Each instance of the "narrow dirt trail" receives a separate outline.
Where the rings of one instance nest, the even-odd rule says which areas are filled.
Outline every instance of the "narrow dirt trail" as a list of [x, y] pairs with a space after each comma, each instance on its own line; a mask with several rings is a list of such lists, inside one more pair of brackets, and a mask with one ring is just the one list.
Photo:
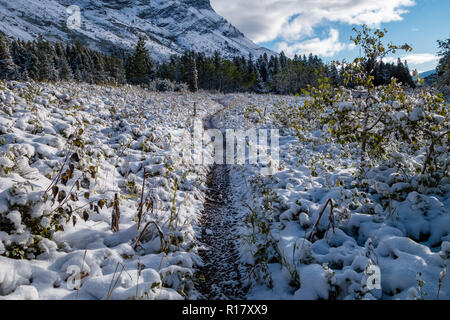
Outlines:
[[202, 233], [200, 242], [207, 249], [199, 251], [199, 253], [205, 264], [197, 271], [204, 276], [204, 281], [199, 281], [197, 289], [200, 292], [203, 299], [215, 300], [236, 299], [244, 299], [246, 291], [242, 283], [242, 276], [240, 270], [239, 255], [235, 244], [237, 236], [235, 228], [237, 222], [230, 197], [228, 169], [226, 165], [215, 165], [210, 172], [210, 182], [204, 211], [201, 219]]
[[[201, 229], [201, 234], [200, 243], [205, 250], [199, 250], [199, 254], [205, 264], [198, 269], [198, 273], [204, 277], [204, 280], [196, 282], [196, 288], [200, 294], [200, 299], [217, 300], [244, 300], [248, 289], [244, 287], [243, 281], [242, 267], [239, 257], [239, 253], [236, 247], [238, 236], [236, 229], [238, 223], [239, 215], [233, 206], [230, 183], [230, 170], [234, 170], [231, 165], [220, 164], [216, 164], [212, 166], [208, 179], [208, 190], [206, 196], [206, 200], [200, 223]], [[214, 128], [212, 117], [205, 121], [205, 129]]]

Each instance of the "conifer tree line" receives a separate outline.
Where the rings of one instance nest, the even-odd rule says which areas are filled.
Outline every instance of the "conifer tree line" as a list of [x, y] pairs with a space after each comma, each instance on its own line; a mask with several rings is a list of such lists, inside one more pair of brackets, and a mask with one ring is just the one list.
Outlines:
[[34, 41], [28, 41], [18, 40], [10, 41], [5, 35], [0, 35], [0, 78], [11, 80], [22, 80], [26, 81], [30, 80], [41, 81], [69, 81], [73, 80], [81, 82], [94, 83], [101, 83], [122, 84], [126, 82], [125, 71], [122, 60], [117, 57], [105, 55], [93, 50], [83, 47], [80, 43], [70, 44], [59, 42], [53, 44], [40, 38]]
[[[278, 57], [265, 54], [256, 59], [250, 54], [248, 58], [242, 57], [236, 57], [231, 60], [222, 58], [217, 51], [212, 57], [208, 57], [204, 54], [190, 51], [180, 57], [174, 56], [157, 67], [155, 77], [170, 80], [176, 82], [185, 82], [190, 84], [193, 78], [192, 73], [197, 75], [198, 88], [209, 90], [217, 90], [223, 92], [232, 92], [249, 91], [261, 93], [292, 94], [300, 93], [302, 89], [307, 88], [308, 85], [317, 86], [318, 79], [325, 76], [329, 78], [333, 85], [342, 84], [340, 71], [333, 65], [327, 64], [321, 59], [316, 56], [296, 55], [292, 59], [287, 57], [282, 51]], [[399, 60], [395, 63], [382, 63], [375, 66], [373, 74], [377, 86], [389, 83], [393, 77], [404, 84], [413, 87], [415, 86], [407, 64]], [[372, 62], [366, 61], [366, 68], [371, 69]], [[196, 66], [194, 71], [192, 65]]]
[[439, 40], [438, 43], [440, 50], [438, 54], [440, 58], [438, 65], [436, 69], [437, 73], [437, 78], [435, 84], [439, 90], [443, 93], [447, 100], [450, 100], [450, 38], [444, 40]]
[[395, 78], [400, 82], [404, 84], [414, 88], [415, 86], [410, 70], [408, 66], [407, 61], [403, 62], [399, 58], [396, 63], [385, 63], [382, 61], [374, 67], [374, 62], [370, 60], [366, 61], [366, 70], [373, 70], [372, 75], [374, 78], [374, 86], [388, 84], [393, 76]]
[[[334, 86], [341, 84], [341, 72], [332, 65], [324, 63], [318, 56], [295, 55], [291, 60], [282, 52], [277, 56], [264, 54], [257, 58], [252, 56], [227, 59], [222, 57], [217, 51], [211, 56], [187, 50], [183, 55], [173, 55], [167, 62], [157, 63], [151, 59], [144, 36], [140, 36], [134, 51], [127, 56], [120, 52], [111, 56], [83, 47], [80, 43], [68, 44], [59, 42], [52, 44], [41, 37], [34, 41], [10, 40], [4, 35], [0, 35], [0, 78], [14, 80], [57, 81], [76, 81], [101, 84], [122, 84], [147, 85], [151, 82], [161, 80], [177, 83], [186, 83], [191, 91], [203, 90], [214, 90], [226, 93], [233, 92], [249, 92], [285, 94], [296, 94], [309, 85], [316, 86], [319, 78], [326, 76]], [[403, 64], [400, 60], [396, 63], [380, 63], [374, 70], [375, 83], [379, 85], [389, 83], [393, 76], [406, 85], [414, 86], [407, 64]], [[372, 63], [367, 60], [367, 68]]]
[[261, 93], [268, 92], [283, 94], [294, 94], [298, 92], [309, 84], [314, 85], [318, 78], [315, 69], [321, 69], [331, 74], [329, 67], [318, 58], [313, 56], [300, 58], [288, 59], [283, 52], [279, 57], [264, 54], [256, 59], [250, 54], [248, 58], [244, 57], [236, 57], [232, 59], [225, 59], [216, 51], [211, 58], [202, 53], [189, 51], [181, 56], [172, 56], [169, 61], [161, 64], [156, 71], [156, 77], [170, 80], [176, 82], [187, 82], [192, 89], [192, 82], [195, 78], [199, 89], [214, 90], [225, 92], [242, 92], [249, 91]]

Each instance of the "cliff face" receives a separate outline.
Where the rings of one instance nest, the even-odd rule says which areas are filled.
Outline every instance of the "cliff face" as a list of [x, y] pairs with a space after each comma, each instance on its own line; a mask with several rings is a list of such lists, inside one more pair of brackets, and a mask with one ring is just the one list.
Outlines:
[[[90, 47], [105, 52], [110, 52], [115, 48], [132, 49], [135, 45], [139, 34], [144, 34], [147, 39], [147, 45], [153, 57], [158, 60], [164, 60], [172, 54], [181, 53], [186, 50], [202, 51], [211, 56], [216, 49], [224, 56], [229, 57], [252, 54], [258, 56], [265, 52], [273, 54], [270, 50], [260, 47], [247, 38], [236, 28], [214, 11], [209, 0], [49, 0], [0, 0], [0, 30], [12, 37], [28, 40], [34, 39], [40, 34], [51, 41], [62, 40], [77, 40]], [[76, 5], [81, 8], [81, 29], [69, 30], [66, 23], [69, 16], [66, 10], [71, 5]]]
[[208, 0], [185, 0], [180, 2], [184, 2], [186, 5], [191, 6], [198, 9], [202, 9], [213, 10], [210, 4], [210, 1]]

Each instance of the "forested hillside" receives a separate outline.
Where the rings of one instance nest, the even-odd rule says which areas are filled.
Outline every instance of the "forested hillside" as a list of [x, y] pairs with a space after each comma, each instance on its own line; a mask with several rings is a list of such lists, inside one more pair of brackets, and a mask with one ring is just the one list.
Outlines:
[[[146, 49], [144, 37], [140, 38], [134, 51], [128, 54], [118, 49], [117, 55], [110, 56], [84, 47], [80, 43], [70, 44], [58, 42], [53, 44], [41, 38], [35, 41], [10, 40], [4, 36], [0, 36], [0, 77], [7, 80], [64, 81], [72, 80], [94, 84], [122, 84], [127, 83], [147, 86], [151, 83], [153, 88], [165, 91], [174, 89], [176, 83], [191, 83], [196, 80], [198, 89], [213, 90], [227, 93], [234, 92], [246, 92], [288, 94], [297, 94], [309, 86], [316, 86], [318, 77], [327, 76], [335, 86], [342, 84], [342, 74], [344, 70], [338, 70], [335, 65], [325, 63], [316, 56], [294, 56], [291, 60], [282, 52], [279, 56], [263, 54], [257, 59], [251, 55], [247, 57], [237, 57], [231, 60], [223, 58], [217, 50], [211, 58], [204, 53], [189, 51], [180, 56], [173, 56], [166, 62], [158, 63], [150, 58], [150, 52]], [[393, 77], [406, 85], [414, 86], [408, 66], [399, 60], [397, 64], [380, 62], [373, 71], [376, 86], [389, 83]], [[371, 61], [367, 61], [367, 67], [370, 68]], [[164, 82], [160, 80], [167, 80], [173, 83]]]

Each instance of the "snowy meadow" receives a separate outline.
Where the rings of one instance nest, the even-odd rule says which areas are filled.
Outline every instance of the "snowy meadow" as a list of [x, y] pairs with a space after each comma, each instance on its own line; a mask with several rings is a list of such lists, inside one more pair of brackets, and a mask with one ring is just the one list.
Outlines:
[[[329, 126], [321, 124], [312, 116], [311, 122], [304, 121], [299, 135], [295, 114], [305, 105], [305, 98], [256, 96], [247, 96], [247, 106], [226, 110], [219, 120], [221, 126], [281, 128], [279, 171], [270, 176], [261, 176], [255, 166], [242, 166], [233, 171], [235, 203], [247, 212], [240, 226], [241, 256], [243, 262], [248, 268], [251, 285], [247, 298], [254, 299], [449, 299], [450, 281], [446, 273], [450, 250], [449, 180], [447, 167], [440, 181], [433, 183], [431, 175], [421, 174], [421, 166], [426, 158], [426, 148], [418, 148], [413, 154], [407, 145], [401, 145], [392, 137], [385, 148], [392, 148], [389, 155], [377, 161], [373, 160], [361, 171], [360, 149], [356, 143], [342, 143], [334, 137]], [[448, 164], [448, 145], [445, 141], [441, 156]], [[354, 104], [340, 102], [336, 108], [351, 108]], [[417, 109], [403, 116], [416, 120]]]
[[[365, 90], [348, 90], [339, 95], [339, 100], [322, 109], [314, 108], [319, 96], [283, 96], [248, 94], [158, 93], [131, 86], [116, 87], [69, 83], [1, 82], [0, 87], [0, 299], [198, 299], [204, 297], [201, 284], [209, 274], [202, 271], [209, 262], [201, 252], [209, 251], [215, 256], [221, 256], [214, 244], [225, 240], [215, 229], [204, 229], [205, 203], [221, 203], [208, 192], [215, 176], [210, 174], [212, 166], [197, 164], [191, 156], [193, 149], [194, 121], [203, 121], [205, 127], [225, 130], [278, 129], [280, 134], [277, 150], [269, 150], [279, 154], [276, 170], [262, 175], [264, 164], [234, 164], [219, 173], [227, 175], [226, 208], [226, 218], [217, 217], [217, 223], [230, 223], [226, 240], [232, 242], [238, 253], [234, 268], [224, 267], [222, 277], [228, 285], [246, 288], [240, 294], [249, 299], [450, 299], [450, 279], [446, 272], [450, 254], [450, 186], [448, 172], [448, 104], [406, 92], [405, 100], [388, 110], [385, 117], [369, 130], [364, 157], [361, 151], [361, 141], [355, 135]], [[203, 155], [210, 164], [219, 146], [205, 142]], [[428, 136], [417, 128], [427, 127], [439, 133], [431, 150]], [[247, 155], [252, 148], [261, 149], [249, 140], [246, 145]], [[216, 264], [229, 264], [229, 258], [214, 260]], [[209, 235], [209, 243], [204, 243], [202, 233]], [[404, 128], [404, 135], [390, 128]]]
[[0, 295], [7, 299], [181, 299], [191, 292], [194, 267], [200, 263], [196, 250], [196, 222], [203, 206], [207, 167], [195, 166], [190, 158], [183, 157], [183, 153], [191, 148], [190, 122], [193, 118], [195, 103], [196, 115], [199, 119], [221, 107], [203, 94], [160, 94], [133, 87], [119, 88], [68, 83], [55, 85], [10, 82], [1, 84], [1, 144]]

